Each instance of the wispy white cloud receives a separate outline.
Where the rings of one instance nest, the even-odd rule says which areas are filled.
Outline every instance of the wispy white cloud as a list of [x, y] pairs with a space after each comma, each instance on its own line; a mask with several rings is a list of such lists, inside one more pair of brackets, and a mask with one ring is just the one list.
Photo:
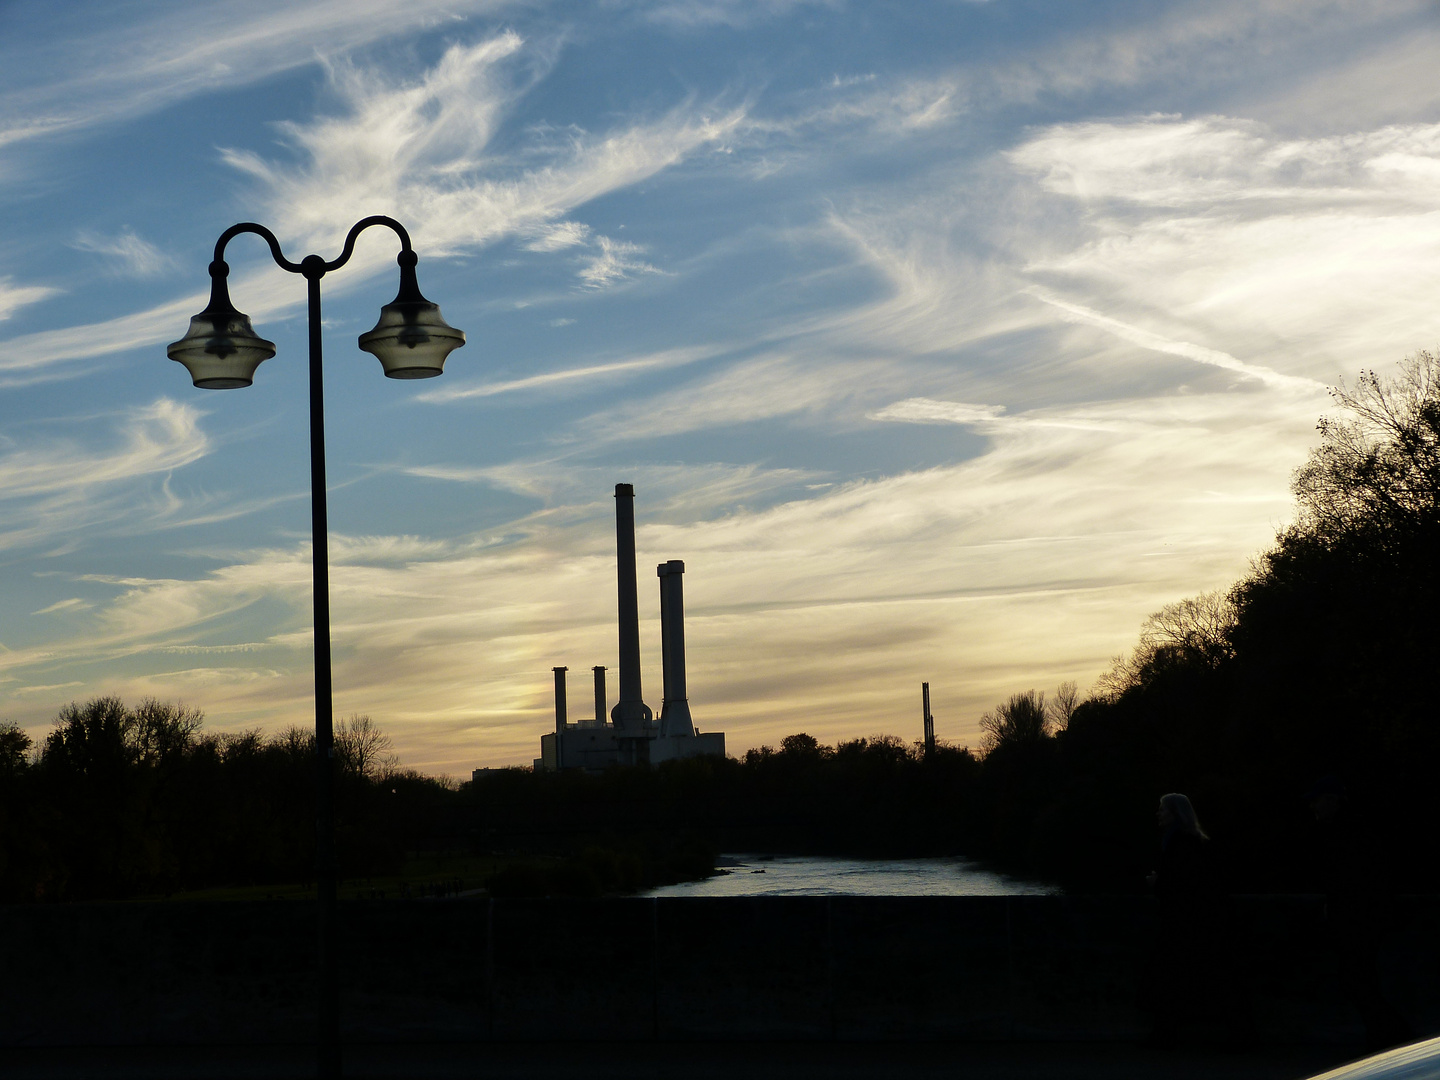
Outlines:
[[200, 458], [209, 451], [211, 443], [199, 425], [202, 412], [164, 397], [116, 418], [114, 438], [107, 444], [88, 445], [71, 438], [7, 438], [0, 446], [0, 501], [14, 507], [0, 526], [0, 550], [43, 544], [73, 545], [101, 526], [135, 529], [150, 528], [178, 509], [171, 495], [148, 488], [150, 482]]
[[1184, 341], [1176, 341], [1091, 310], [1080, 304], [1053, 296], [1043, 289], [1033, 288], [1028, 291], [1043, 302], [1061, 310], [1067, 318], [1105, 330], [1144, 348], [1181, 357], [1229, 371], [1268, 384], [1281, 387], [1294, 387], [1313, 391], [1323, 388], [1323, 384], [1311, 379], [1284, 375], [1259, 366], [1246, 363], [1220, 350]]
[[589, 226], [573, 221], [553, 222], [530, 229], [534, 236], [523, 245], [527, 250], [549, 253], [572, 248], [590, 249], [582, 258], [578, 275], [586, 289], [602, 289], [625, 280], [636, 274], [659, 274], [664, 272], [637, 257], [645, 250], [636, 244], [593, 233]]
[[807, 7], [838, 8], [841, 0], [654, 0], [635, 5], [652, 21], [684, 29], [700, 29], [719, 25], [734, 28], [746, 27], [759, 22], [783, 16]]
[[[743, 109], [714, 114], [687, 103], [654, 120], [567, 142], [550, 163], [506, 171], [487, 154], [487, 146], [505, 110], [520, 92], [501, 67], [524, 46], [519, 36], [508, 32], [471, 46], [453, 45], [437, 65], [415, 81], [394, 80], [345, 62], [331, 66], [334, 89], [343, 103], [342, 115], [284, 127], [304, 163], [298, 167], [271, 163], [248, 151], [226, 150], [225, 160], [255, 179], [268, 206], [264, 217], [290, 246], [337, 250], [357, 207], [383, 207], [404, 219], [417, 245], [429, 257], [470, 251], [517, 232], [540, 237], [582, 236], [581, 225], [567, 234], [563, 216], [591, 199], [648, 178], [734, 132], [746, 119]], [[0, 340], [0, 370], [31, 371], [168, 341], [205, 302], [205, 293], [195, 293], [113, 320]], [[232, 281], [232, 292], [256, 318], [294, 311], [304, 300], [282, 273], [267, 268]], [[601, 237], [599, 254], [580, 270], [585, 284], [598, 286], [655, 269], [636, 258], [637, 248]], [[390, 249], [361, 242], [349, 274], [335, 286], [346, 291], [360, 286], [370, 274], [394, 267]]]
[[586, 287], [597, 289], [608, 287], [637, 274], [659, 274], [663, 272], [638, 257], [644, 250], [638, 245], [601, 236], [597, 238], [600, 252], [586, 261], [579, 274]]
[[[1121, 26], [1106, 22], [1048, 36], [1038, 45], [1027, 37], [1018, 49], [997, 38], [992, 56], [923, 75], [902, 71], [874, 78], [834, 75], [823, 85], [825, 94], [792, 114], [756, 119], [755, 131], [790, 136], [805, 130], [856, 128], [864, 140], [886, 140], [942, 128], [959, 119], [1047, 101], [1083, 102], [1092, 95], [1146, 87], [1229, 85], [1249, 66], [1283, 67], [1295, 79], [1313, 79], [1303, 92], [1273, 105], [1275, 113], [1325, 127], [1342, 115], [1352, 125], [1425, 115], [1434, 93], [1413, 87], [1435, 63], [1440, 37], [1426, 26], [1427, 0], [1216, 0], [1203, 6], [1183, 3], [1156, 4]], [[1368, 33], [1373, 41], [1369, 63], [1340, 68], [1359, 33]]]
[[237, 653], [252, 653], [267, 648], [266, 643], [248, 642], [244, 643], [221, 645], [170, 645], [156, 646], [153, 651], [160, 654], [181, 655], [209, 655]]
[[900, 75], [882, 78], [874, 74], [841, 78], [838, 74], [823, 86], [823, 93], [814, 101], [794, 112], [755, 118], [756, 137], [787, 140], [806, 130], [859, 130], [868, 138], [891, 140], [938, 126], [969, 111], [968, 86], [975, 74], [969, 70], [937, 76]]
[[646, 439], [786, 416], [815, 414], [870, 395], [890, 371], [877, 362], [833, 364], [821, 368], [806, 362], [808, 357], [772, 353], [724, 364], [688, 382], [598, 413], [580, 422], [568, 437], [588, 442]]
[[278, 231], [313, 245], [334, 244], [348, 226], [355, 206], [389, 206], [404, 217], [418, 245], [434, 255], [463, 251], [513, 233], [530, 234], [543, 244], [584, 240], [583, 227], [568, 228], [562, 219], [570, 210], [602, 194], [638, 182], [723, 139], [745, 121], [743, 108], [715, 113], [686, 102], [658, 120], [623, 125], [598, 137], [581, 134], [554, 148], [548, 163], [515, 169], [486, 151], [499, 121], [526, 86], [506, 65], [526, 45], [518, 34], [508, 32], [476, 44], [451, 46], [438, 64], [416, 80], [397, 81], [351, 64], [336, 64], [332, 70], [333, 88], [343, 104], [340, 114], [311, 123], [286, 125], [285, 134], [305, 162], [300, 168], [271, 164], [248, 152], [228, 151], [227, 161], [252, 175], [262, 186]]
[[148, 406], [133, 411], [125, 418], [121, 445], [97, 450], [86, 449], [67, 441], [41, 446], [10, 447], [0, 454], [0, 499], [44, 495], [92, 487], [174, 469], [197, 459], [209, 449], [209, 441], [199, 427], [201, 411], [162, 397]]
[[33, 615], [42, 615], [74, 610], [82, 610], [92, 607], [91, 603], [81, 598], [67, 598], [32, 612]]
[[[1293, 74], [1259, 110], [1259, 115], [1272, 122], [1299, 129], [1350, 131], [1433, 118], [1440, 103], [1440, 84], [1428, 77], [1440, 53], [1440, 27], [1436, 27], [1432, 11], [1420, 10], [1414, 24], [1398, 27], [1398, 33], [1354, 41], [1350, 49], [1338, 50], [1325, 61], [1311, 64]], [[1394, 14], [1415, 13], [1416, 9], [1407, 4], [1392, 9]]]
[[1315, 67], [1317, 50], [1342, 52], [1365, 29], [1383, 36], [1387, 28], [1402, 38], [1413, 31], [1412, 20], [1426, 16], [1426, 0], [1217, 0], [1204, 5], [1177, 3], [1155, 6], [1153, 16], [1089, 28], [1057, 37], [1053, 44], [986, 65], [968, 87], [970, 100], [982, 105], [1036, 102], [1047, 96], [1079, 97], [1098, 90], [1184, 82], [1191, 89], [1232, 80], [1245, 67], [1242, 57], [1254, 64], [1275, 66], [1287, 52], [1290, 65], [1306, 73]]
[[533, 238], [527, 241], [524, 246], [529, 250], [548, 253], [586, 244], [590, 239], [590, 228], [582, 223], [569, 221], [544, 224], [536, 229]]
[[[1440, 190], [1423, 179], [1440, 165], [1440, 126], [1412, 125], [1309, 139], [1280, 138], [1254, 122], [1209, 117], [1063, 125], [1041, 132], [1012, 151], [1009, 159], [1055, 197], [1040, 227], [1013, 235], [1038, 298], [1052, 304], [1069, 301], [1132, 327], [1106, 326], [1148, 347], [1175, 348], [1134, 338], [1133, 327], [1147, 323], [1172, 344], [1192, 334], [1211, 343], [1190, 358], [1227, 367], [1239, 355], [1253, 369], [1328, 378], [1350, 367], [1403, 355], [1414, 349], [1429, 301], [1440, 285]], [[1071, 316], [1102, 325], [1072, 307]]]
[[1412, 200], [1427, 206], [1435, 201], [1426, 181], [1433, 178], [1440, 147], [1440, 124], [1395, 126], [1337, 136], [1302, 139], [1277, 139], [1260, 123], [1226, 117], [1157, 116], [1130, 122], [1088, 122], [1051, 128], [1009, 153], [1017, 167], [1037, 174], [1046, 189], [1086, 201], [1116, 200], [1144, 206], [1180, 209], [1226, 205], [1241, 213], [1265, 214], [1265, 203], [1279, 199], [1291, 212], [1320, 205], [1344, 209], [1383, 198], [1390, 206]]
[[[946, 179], [937, 190], [906, 191], [892, 202], [833, 209], [823, 223], [829, 238], [851, 252], [857, 262], [879, 277], [882, 287], [867, 300], [840, 311], [829, 311], [795, 324], [794, 330], [816, 337], [846, 354], [866, 348], [876, 355], [944, 355], [982, 341], [1033, 328], [1037, 324], [1033, 303], [1020, 302], [1021, 280], [1004, 256], [984, 260], [971, 253], [975, 235], [965, 210], [964, 179]], [[1008, 224], [1000, 226], [1005, 240], [1012, 239]]]
[[417, 0], [398, 5], [384, 0], [324, 0], [298, 5], [277, 0], [260, 0], [244, 5], [195, 5], [172, 0], [122, 12], [99, 2], [69, 8], [63, 22], [36, 25], [46, 37], [16, 34], [0, 46], [0, 146], [138, 116], [199, 93], [261, 81], [284, 71], [316, 62], [317, 56], [340, 54], [379, 40], [469, 14], [501, 12], [514, 5], [499, 0]]
[[68, 691], [86, 684], [81, 680], [74, 680], [63, 683], [43, 685], [28, 685], [16, 688], [10, 691], [15, 694], [28, 696], [53, 695], [61, 691]]
[[13, 279], [9, 277], [0, 277], [0, 321], [10, 318], [20, 308], [43, 300], [60, 292], [57, 288], [47, 286], [17, 286], [12, 283]]
[[138, 236], [132, 229], [127, 228], [113, 236], [105, 236], [86, 230], [77, 234], [71, 245], [79, 250], [108, 256], [118, 261], [119, 265], [115, 272], [143, 278], [158, 276], [171, 268], [175, 261], [149, 242]]
[[418, 393], [415, 400], [431, 403], [443, 403], [553, 387], [559, 384], [578, 383], [640, 371], [674, 367], [693, 363], [715, 354], [716, 349], [696, 346], [671, 350], [645, 356], [576, 368], [558, 370], [506, 381], [474, 384], [461, 383]]
[[897, 401], [868, 415], [872, 419], [886, 421], [897, 421], [915, 423], [950, 423], [970, 425], [989, 425], [1004, 414], [1004, 406], [998, 406], [939, 400], [921, 397]]

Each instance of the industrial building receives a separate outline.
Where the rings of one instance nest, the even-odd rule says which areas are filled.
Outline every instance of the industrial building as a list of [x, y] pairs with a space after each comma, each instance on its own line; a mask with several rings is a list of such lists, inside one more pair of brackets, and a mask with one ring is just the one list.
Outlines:
[[687, 696], [683, 592], [684, 561], [672, 560], [657, 565], [660, 598], [663, 690], [659, 721], [643, 700], [641, 672], [634, 519], [634, 490], [631, 484], [615, 485], [616, 514], [619, 663], [619, 701], [606, 718], [606, 667], [594, 666], [595, 718], [570, 723], [567, 714], [566, 667], [554, 667], [555, 699], [555, 730], [541, 737], [541, 756], [534, 761], [536, 771], [578, 768], [596, 772], [614, 764], [658, 764], [665, 761], [707, 755], [725, 756], [724, 733], [700, 733], [695, 728]]

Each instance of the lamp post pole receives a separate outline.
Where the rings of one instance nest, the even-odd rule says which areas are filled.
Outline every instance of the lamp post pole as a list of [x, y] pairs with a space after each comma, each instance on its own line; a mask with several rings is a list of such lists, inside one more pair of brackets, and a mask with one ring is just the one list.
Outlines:
[[325, 268], [313, 254], [302, 261], [308, 285], [308, 309], [312, 546], [315, 708], [316, 716], [316, 840], [318, 920], [318, 1076], [324, 1080], [342, 1076], [338, 1010], [337, 873], [334, 838], [334, 776], [333, 699], [329, 601], [327, 488], [325, 462], [320, 280]]
[[188, 335], [168, 347], [168, 356], [187, 367], [197, 388], [226, 389], [251, 385], [257, 365], [275, 354], [274, 344], [255, 335], [248, 318], [231, 305], [226, 284], [229, 269], [223, 258], [226, 244], [240, 233], [253, 232], [265, 239], [278, 266], [305, 277], [308, 285], [309, 378], [314, 645], [316, 786], [316, 858], [318, 925], [318, 1075], [325, 1080], [341, 1077], [338, 999], [337, 873], [334, 837], [334, 755], [322, 357], [321, 277], [350, 261], [358, 234], [374, 224], [394, 229], [401, 242], [401, 284], [396, 300], [383, 308], [378, 326], [358, 339], [360, 348], [378, 356], [388, 377], [410, 379], [440, 375], [447, 353], [465, 343], [464, 333], [445, 324], [437, 307], [419, 293], [414, 270], [417, 260], [404, 226], [387, 216], [364, 218], [349, 231], [340, 257], [329, 262], [312, 253], [297, 264], [285, 258], [272, 231], [255, 223], [239, 223], [220, 235], [211, 265], [212, 291], [209, 307], [192, 319]]

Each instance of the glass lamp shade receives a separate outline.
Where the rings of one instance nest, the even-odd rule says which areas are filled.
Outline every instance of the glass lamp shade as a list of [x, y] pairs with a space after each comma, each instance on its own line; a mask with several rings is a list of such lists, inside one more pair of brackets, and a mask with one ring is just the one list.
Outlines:
[[387, 377], [401, 379], [417, 379], [437, 376], [442, 373], [445, 360], [450, 352], [466, 343], [464, 332], [450, 326], [444, 320], [437, 305], [427, 300], [419, 291], [415, 275], [416, 255], [407, 247], [397, 259], [401, 270], [400, 288], [395, 300], [383, 307], [377, 325], [358, 339], [359, 349], [377, 356]]
[[387, 377], [401, 379], [419, 379], [441, 375], [448, 353], [465, 344], [465, 333], [448, 325], [441, 316], [438, 305], [423, 299], [411, 300], [398, 299], [383, 307], [377, 325], [358, 339], [359, 349], [377, 356]]
[[254, 373], [259, 364], [275, 355], [275, 345], [255, 334], [248, 316], [236, 310], [230, 302], [222, 271], [212, 279], [212, 295], [209, 307], [192, 318], [187, 335], [167, 347], [167, 356], [187, 367], [196, 388], [223, 389], [245, 387], [252, 384]]

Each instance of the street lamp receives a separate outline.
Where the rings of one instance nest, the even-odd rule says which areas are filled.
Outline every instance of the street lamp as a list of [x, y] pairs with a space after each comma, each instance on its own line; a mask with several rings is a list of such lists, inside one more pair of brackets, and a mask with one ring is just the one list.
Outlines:
[[308, 282], [309, 328], [310, 424], [317, 786], [316, 822], [319, 925], [319, 993], [318, 1072], [321, 1077], [339, 1077], [341, 1070], [338, 1018], [338, 983], [333, 794], [333, 736], [321, 335], [320, 278], [350, 261], [358, 235], [373, 224], [390, 227], [400, 238], [400, 288], [395, 300], [383, 307], [376, 327], [359, 337], [359, 347], [379, 358], [385, 375], [399, 380], [440, 376], [447, 354], [465, 344], [465, 333], [446, 324], [437, 307], [420, 294], [414, 272], [417, 258], [402, 224], [386, 216], [368, 216], [350, 229], [339, 258], [328, 262], [313, 253], [297, 264], [285, 258], [273, 232], [255, 223], [237, 223], [219, 236], [209, 271], [213, 283], [209, 306], [192, 318], [187, 335], [167, 347], [167, 356], [187, 367], [196, 388], [226, 389], [250, 386], [257, 366], [276, 354], [274, 344], [256, 335], [248, 317], [232, 306], [226, 282], [229, 269], [223, 258], [226, 244], [240, 233], [253, 232], [265, 239], [278, 266], [304, 276]]

